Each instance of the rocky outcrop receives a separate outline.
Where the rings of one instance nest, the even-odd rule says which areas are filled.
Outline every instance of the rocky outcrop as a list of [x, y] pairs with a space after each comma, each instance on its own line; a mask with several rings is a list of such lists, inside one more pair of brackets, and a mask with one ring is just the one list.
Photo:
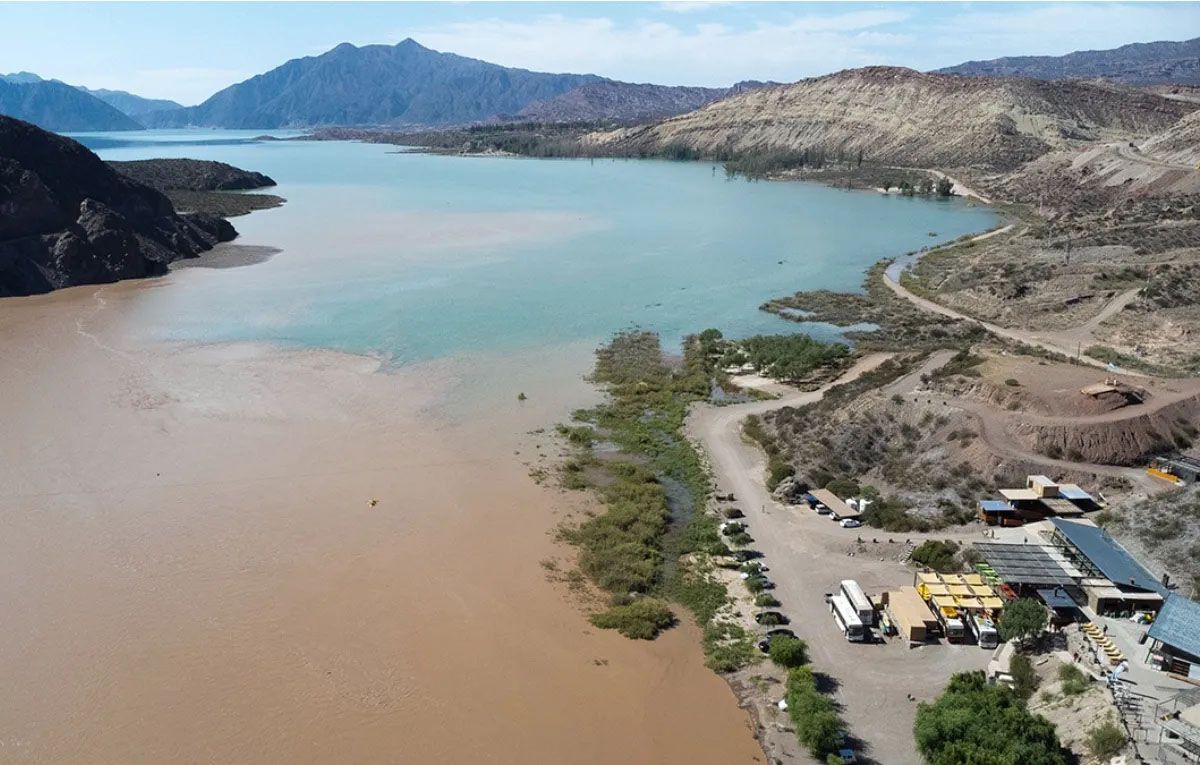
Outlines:
[[136, 161], [108, 162], [109, 166], [125, 177], [159, 190], [218, 191], [248, 190], [276, 186], [275, 181], [265, 174], [244, 170], [222, 162], [188, 159], [149, 159]]
[[1196, 111], [1188, 115], [1166, 130], [1145, 141], [1140, 147], [1141, 151], [1158, 161], [1200, 168], [1200, 115], [1200, 111]]
[[18, 120], [0, 116], [0, 296], [28, 295], [73, 285], [106, 282], [165, 273], [170, 262], [180, 258], [194, 257], [219, 242], [233, 239], [237, 232], [225, 221], [210, 215], [178, 215], [165, 195], [117, 173], [81, 144]]
[[1167, 128], [1194, 109], [1195, 105], [1123, 88], [1088, 83], [964, 77], [923, 73], [897, 67], [867, 67], [751, 92], [718, 101], [694, 112], [647, 126], [591, 134], [584, 139], [592, 148], [617, 153], [655, 152], [679, 145], [711, 156], [778, 151], [818, 151], [827, 157], [913, 167], [1011, 169], [1055, 149], [1074, 146], [1084, 142], [1147, 136]]

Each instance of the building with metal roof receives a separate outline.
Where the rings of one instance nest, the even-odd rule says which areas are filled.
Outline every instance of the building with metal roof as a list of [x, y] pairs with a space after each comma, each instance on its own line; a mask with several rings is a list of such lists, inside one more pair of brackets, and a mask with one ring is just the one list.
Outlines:
[[1148, 636], [1155, 641], [1151, 652], [1157, 658], [1162, 669], [1194, 679], [1200, 680], [1200, 604], [1173, 592], [1168, 597], [1162, 609], [1148, 631]]
[[1017, 589], [1024, 587], [1039, 588], [1075, 585], [1076, 579], [1052, 553], [1050, 549], [1040, 545], [984, 542], [976, 542], [973, 547], [991, 567], [1002, 582]]
[[1052, 531], [1050, 541], [1071, 564], [1082, 572], [1084, 578], [1080, 582], [1087, 596], [1088, 605], [1099, 614], [1126, 614], [1143, 610], [1158, 611], [1168, 591], [1164, 585], [1106, 532], [1090, 522], [1051, 518]]
[[1028, 475], [1025, 488], [999, 489], [1002, 500], [987, 500], [980, 503], [980, 518], [991, 525], [1016, 526], [1028, 522], [1034, 522], [1050, 517], [1077, 517], [1100, 507], [1100, 503], [1088, 493], [1075, 484], [1057, 484], [1045, 475]]

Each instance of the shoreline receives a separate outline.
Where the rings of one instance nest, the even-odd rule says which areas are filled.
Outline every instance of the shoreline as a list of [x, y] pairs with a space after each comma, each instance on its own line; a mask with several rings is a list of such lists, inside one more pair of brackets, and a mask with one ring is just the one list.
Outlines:
[[[725, 683], [701, 665], [698, 633], [687, 625], [649, 646], [590, 628], [561, 584], [550, 583], [537, 561], [565, 555], [551, 533], [557, 517], [587, 505], [534, 484], [525, 463], [550, 450], [544, 438], [528, 433], [577, 402], [577, 371], [547, 363], [549, 381], [497, 415], [481, 421], [482, 401], [463, 417], [433, 417], [458, 373], [453, 362], [380, 374], [378, 359], [319, 350], [295, 351], [257, 344], [137, 343], [123, 328], [124, 304], [165, 282], [140, 280], [0, 304], [1, 339], [14, 372], [2, 407], [16, 437], [4, 444], [3, 485], [12, 489], [2, 521], [12, 630], [0, 659], [13, 688], [40, 687], [39, 704], [15, 693], [0, 708], [6, 745], [26, 762], [150, 761], [200, 756], [242, 761], [275, 761], [292, 748], [298, 757], [366, 758], [391, 749], [428, 762], [630, 759], [634, 761], [750, 762], [759, 756], [747, 719]], [[529, 378], [519, 359], [512, 379]], [[115, 610], [106, 592], [122, 593]]]

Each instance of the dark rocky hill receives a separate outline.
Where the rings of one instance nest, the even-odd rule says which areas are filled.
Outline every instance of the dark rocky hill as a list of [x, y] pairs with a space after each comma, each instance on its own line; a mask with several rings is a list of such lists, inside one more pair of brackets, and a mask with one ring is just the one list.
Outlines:
[[531, 103], [552, 98], [587, 83], [602, 79], [593, 75], [549, 74], [510, 68], [425, 48], [410, 39], [393, 46], [375, 45], [357, 47], [346, 42], [319, 56], [292, 60], [275, 69], [222, 90], [196, 107], [148, 115], [145, 119], [153, 126], [201, 125], [234, 128], [276, 128], [290, 126], [347, 125], [440, 125], [483, 121], [500, 114], [515, 114]]
[[72, 86], [56, 81], [31, 81], [21, 73], [16, 82], [0, 76], [0, 114], [30, 122], [45, 129], [59, 132], [125, 130], [141, 130], [142, 125], [117, 109], [101, 100]]
[[1103, 79], [1123, 84], [1137, 86], [1169, 84], [1200, 85], [1200, 38], [1179, 42], [1164, 41], [1132, 44], [1109, 50], [1075, 52], [1062, 56], [1033, 56], [1007, 57], [984, 61], [972, 61], [939, 70], [939, 73], [975, 76], [1011, 76], [1050, 80], [1079, 79]]
[[202, 214], [180, 216], [162, 193], [122, 176], [77, 142], [48, 132], [26, 122], [0, 116], [0, 296], [36, 294], [67, 286], [162, 274], [173, 260], [194, 256], [237, 235], [232, 226], [218, 217]]
[[218, 191], [248, 190], [276, 186], [275, 181], [265, 174], [244, 170], [222, 162], [190, 159], [150, 159], [107, 163], [121, 174], [147, 186], [161, 190]]

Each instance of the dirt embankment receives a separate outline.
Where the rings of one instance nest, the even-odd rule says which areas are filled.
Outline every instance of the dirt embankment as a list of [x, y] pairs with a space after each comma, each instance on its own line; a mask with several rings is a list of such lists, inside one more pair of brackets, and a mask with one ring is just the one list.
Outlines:
[[1108, 415], [1079, 418], [1073, 422], [1021, 422], [1014, 429], [1015, 436], [1037, 452], [1051, 456], [1064, 456], [1074, 461], [1116, 465], [1141, 465], [1152, 455], [1189, 447], [1198, 432], [1195, 422], [1200, 421], [1200, 395], [1193, 396], [1138, 414], [1138, 407], [1127, 408]]

